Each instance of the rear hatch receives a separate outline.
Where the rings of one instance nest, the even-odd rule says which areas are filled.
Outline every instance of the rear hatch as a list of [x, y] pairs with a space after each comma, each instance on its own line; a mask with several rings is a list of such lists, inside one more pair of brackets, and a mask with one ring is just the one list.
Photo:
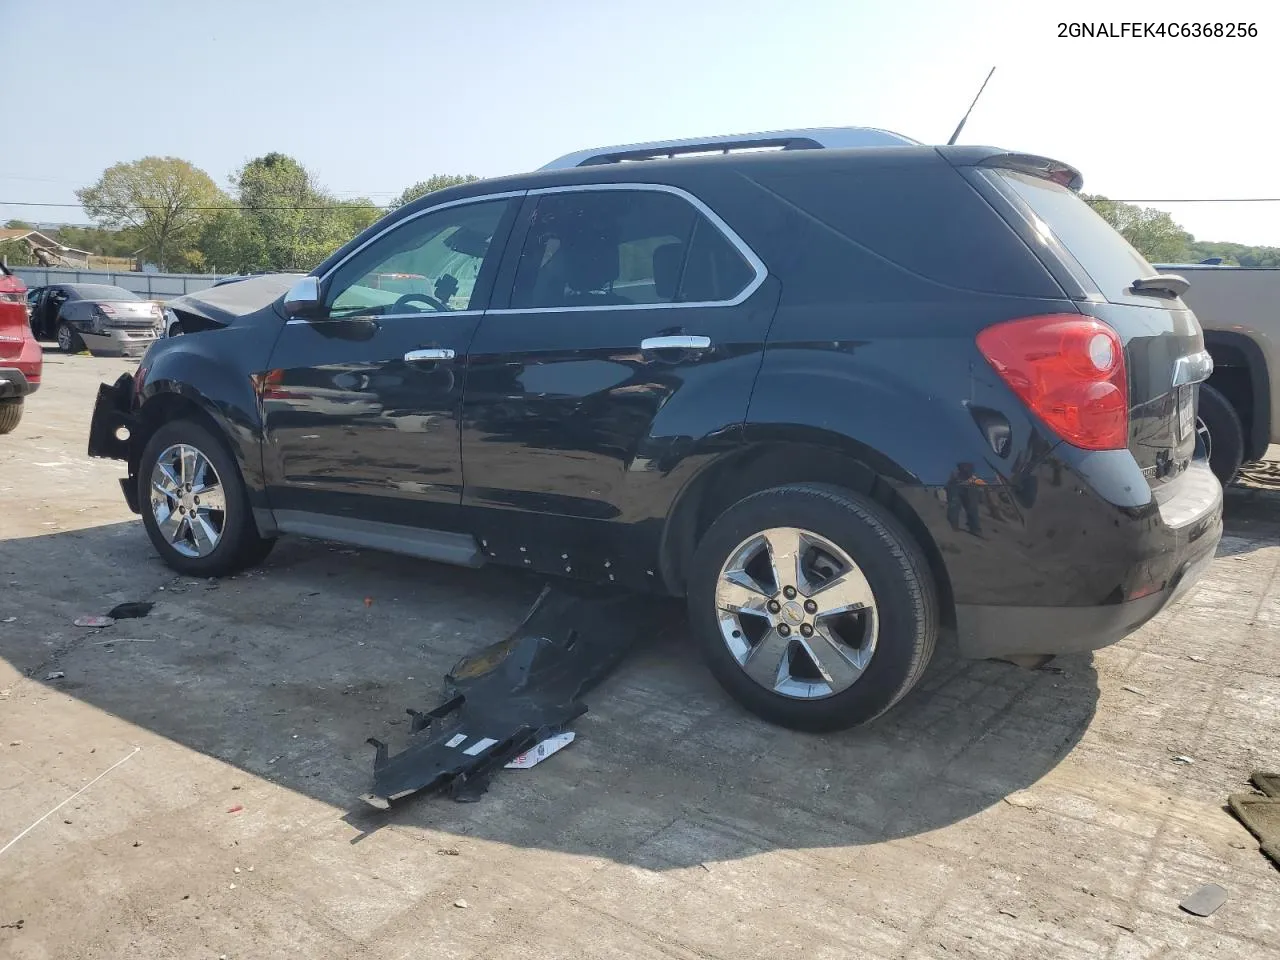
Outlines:
[[1124, 344], [1130, 404], [1129, 449], [1154, 490], [1180, 474], [1190, 462], [1196, 447], [1195, 383], [1207, 376], [1209, 368], [1192, 361], [1202, 359], [1203, 335], [1194, 314], [1179, 297], [1180, 278], [1161, 277], [1158, 271], [1078, 195], [1079, 175], [1063, 165], [1026, 158], [991, 157], [983, 173], [1028, 221], [1030, 238], [1037, 253], [1078, 301], [1082, 312], [1103, 321], [1116, 330]]
[[150, 301], [139, 301], [119, 300], [119, 301], [99, 301], [97, 307], [106, 317], [104, 324], [106, 326], [129, 329], [152, 328], [158, 324], [162, 315], [160, 305]]

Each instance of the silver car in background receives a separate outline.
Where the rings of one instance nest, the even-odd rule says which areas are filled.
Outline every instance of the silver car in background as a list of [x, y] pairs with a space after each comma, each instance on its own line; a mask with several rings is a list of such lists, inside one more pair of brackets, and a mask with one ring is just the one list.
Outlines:
[[63, 352], [75, 352], [86, 348], [95, 355], [139, 357], [152, 342], [165, 333], [164, 313], [161, 305], [118, 286], [95, 284], [56, 284], [41, 288], [32, 304], [31, 326], [38, 339], [55, 339]]

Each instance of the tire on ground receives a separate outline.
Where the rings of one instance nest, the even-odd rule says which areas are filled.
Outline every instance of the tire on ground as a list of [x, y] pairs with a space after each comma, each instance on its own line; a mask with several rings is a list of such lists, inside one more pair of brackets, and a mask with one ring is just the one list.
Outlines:
[[23, 415], [24, 405], [23, 399], [19, 398], [0, 401], [0, 435], [7, 434], [16, 429]]
[[[245, 484], [235, 461], [224, 441], [203, 425], [191, 420], [175, 420], [162, 425], [148, 441], [138, 464], [138, 501], [146, 531], [154, 547], [168, 566], [185, 575], [200, 577], [224, 576], [253, 566], [265, 559], [274, 545], [274, 539], [263, 538], [258, 534]], [[159, 529], [151, 504], [151, 478], [156, 461], [165, 449], [181, 442], [197, 448], [210, 461], [217, 473], [224, 493], [226, 512], [221, 539], [213, 551], [203, 557], [188, 557], [174, 548]]]
[[1244, 455], [1244, 441], [1243, 428], [1238, 414], [1223, 394], [1211, 386], [1201, 384], [1199, 391], [1199, 417], [1210, 438], [1210, 466], [1224, 487], [1234, 480], [1241, 466]]
[[[828, 485], [804, 484], [769, 489], [742, 500], [719, 517], [700, 541], [693, 560], [688, 592], [689, 613], [695, 639], [718, 682], [745, 708], [771, 722], [798, 730], [825, 731], [851, 727], [874, 719], [900, 701], [918, 682], [933, 655], [938, 627], [937, 589], [924, 554], [908, 532], [884, 507], [854, 492]], [[823, 536], [844, 550], [859, 565], [873, 590], [879, 623], [876, 649], [863, 674], [848, 689], [821, 699], [804, 700], [787, 697], [766, 689], [747, 676], [722, 639], [715, 597], [720, 571], [736, 547], [754, 534], [774, 527], [796, 527]]]

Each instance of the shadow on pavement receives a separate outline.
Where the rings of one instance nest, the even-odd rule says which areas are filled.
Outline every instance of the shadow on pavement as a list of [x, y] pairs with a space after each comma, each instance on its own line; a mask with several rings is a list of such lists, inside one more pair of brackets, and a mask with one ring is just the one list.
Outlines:
[[[731, 703], [692, 654], [678, 606], [672, 606], [672, 628], [644, 645], [586, 699], [591, 711], [574, 723], [579, 742], [531, 771], [502, 771], [479, 804], [419, 797], [380, 815], [355, 799], [371, 785], [373, 735], [401, 747], [409, 730], [404, 708], [436, 705], [442, 677], [461, 656], [509, 633], [543, 584], [516, 572], [464, 570], [305, 540], [282, 541], [262, 569], [216, 583], [176, 579], [154, 556], [139, 523], [131, 522], [0, 543], [0, 615], [20, 618], [0, 627], [0, 655], [38, 681], [55, 669], [66, 677], [49, 685], [145, 729], [351, 813], [347, 820], [365, 832], [389, 822], [662, 869], [744, 857], [769, 849], [852, 845], [914, 835], [965, 819], [1047, 774], [1080, 739], [1094, 714], [1098, 686], [1090, 657], [1061, 658], [1048, 670], [1030, 671], [1001, 663], [959, 661], [945, 643], [918, 689], [870, 727], [827, 736], [803, 735], [765, 725]], [[123, 600], [154, 600], [152, 615], [93, 632], [72, 625], [75, 616], [103, 612]]]

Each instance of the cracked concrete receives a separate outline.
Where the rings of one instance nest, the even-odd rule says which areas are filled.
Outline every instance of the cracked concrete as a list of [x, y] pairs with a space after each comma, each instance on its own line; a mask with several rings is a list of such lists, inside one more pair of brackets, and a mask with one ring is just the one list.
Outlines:
[[[214, 584], [177, 578], [159, 563], [117, 492], [121, 466], [84, 456], [88, 417], [98, 380], [112, 380], [129, 362], [50, 355], [44, 383], [17, 432], [0, 440], [0, 622], [0, 680], [0, 847], [135, 748], [142, 749], [0, 854], [0, 956], [17, 958], [218, 957], [702, 957], [976, 958], [1280, 956], [1280, 876], [1222, 806], [1256, 766], [1280, 767], [1280, 491], [1265, 467], [1229, 496], [1228, 536], [1212, 569], [1188, 600], [1115, 647], [1033, 672], [997, 663], [957, 661], [944, 647], [917, 692], [868, 729], [815, 738], [768, 727], [737, 710], [695, 661], [679, 629], [655, 639], [592, 695], [575, 744], [533, 770], [504, 772], [478, 805], [419, 799], [382, 818], [359, 808], [371, 771], [370, 734], [400, 743], [408, 727], [403, 708], [432, 703], [442, 674], [462, 653], [509, 631], [541, 584], [514, 573], [461, 570], [307, 541], [284, 541], [261, 570]], [[138, 598], [156, 602], [151, 616], [97, 631], [72, 627], [73, 618]], [[1209, 919], [1182, 914], [1176, 904], [1206, 881], [1228, 888], [1229, 902]]]

